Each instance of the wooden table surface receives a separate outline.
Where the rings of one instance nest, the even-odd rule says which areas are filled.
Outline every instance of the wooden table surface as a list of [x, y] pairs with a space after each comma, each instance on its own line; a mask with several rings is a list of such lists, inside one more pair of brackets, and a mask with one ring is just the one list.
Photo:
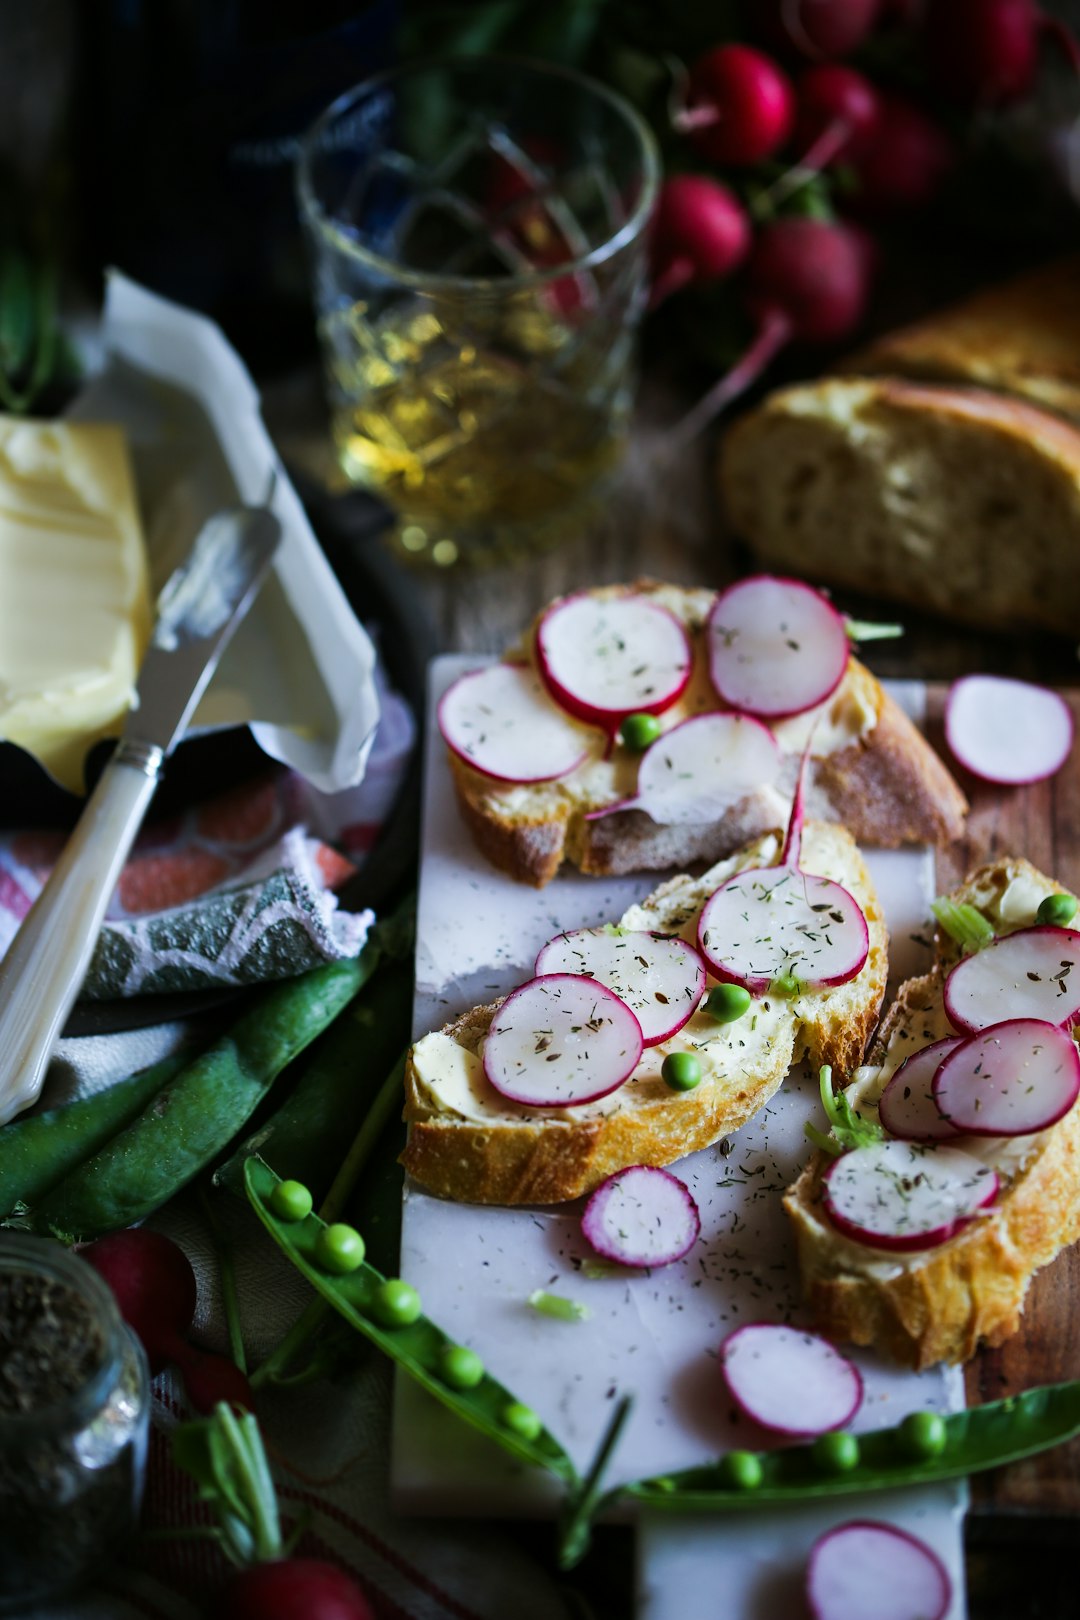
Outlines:
[[[596, 510], [557, 548], [518, 557], [508, 565], [446, 569], [401, 564], [401, 591], [431, 629], [433, 650], [498, 652], [514, 639], [533, 614], [553, 596], [572, 589], [648, 575], [683, 583], [719, 585], [752, 567], [752, 559], [726, 530], [714, 483], [716, 438], [701, 439], [674, 461], [659, 449], [659, 425], [676, 418], [682, 401], [678, 392], [653, 379], [644, 394], [627, 458], [614, 487]], [[1071, 1616], [1078, 1612], [1069, 1552], [1062, 1568], [1054, 1567], [1080, 1527], [1080, 1441], [973, 1482], [969, 1538], [972, 1620], [996, 1620], [999, 1615]], [[867, 644], [861, 654], [878, 675], [924, 679], [930, 684], [930, 739], [947, 758], [939, 715], [948, 681], [965, 672], [992, 671], [1080, 689], [1076, 644], [1042, 634], [984, 635], [872, 601], [844, 598], [840, 605], [857, 616], [901, 619], [907, 631], [902, 641]], [[961, 777], [972, 806], [965, 840], [937, 854], [938, 888], [947, 889], [975, 864], [1007, 851], [1023, 854], [1072, 889], [1080, 891], [1080, 748], [1054, 780], [1025, 789], [997, 790]], [[1080, 1246], [1060, 1257], [1034, 1281], [1020, 1331], [1003, 1348], [979, 1354], [967, 1370], [968, 1402], [976, 1403], [1039, 1383], [1080, 1377], [1080, 1333], [1070, 1323], [1080, 1299]], [[302, 444], [284, 435], [286, 455], [313, 469], [310, 438]], [[1039, 1569], [1014, 1586], [1013, 1577], [1037, 1545]], [[381, 543], [366, 537], [355, 543], [365, 551]], [[369, 520], [360, 503], [358, 530]], [[1080, 690], [1070, 698], [1080, 708]]]

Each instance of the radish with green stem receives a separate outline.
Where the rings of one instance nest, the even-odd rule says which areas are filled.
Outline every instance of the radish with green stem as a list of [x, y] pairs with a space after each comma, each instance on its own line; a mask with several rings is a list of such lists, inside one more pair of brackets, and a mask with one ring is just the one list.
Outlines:
[[810, 218], [784, 217], [763, 227], [753, 245], [743, 273], [742, 302], [757, 325], [756, 335], [737, 362], [667, 436], [670, 449], [692, 440], [726, 406], [753, 385], [784, 346], [793, 341], [812, 344], [831, 343], [851, 335], [862, 320], [869, 296], [870, 264], [860, 238], [844, 224]]
[[1022, 99], [1032, 92], [1037, 74], [1040, 39], [1051, 37], [1076, 71], [1080, 71], [1080, 46], [1067, 26], [1032, 0], [929, 0], [923, 21], [923, 47], [930, 73], [938, 88], [955, 103], [970, 107], [1002, 106]]
[[374, 1610], [359, 1587], [340, 1568], [324, 1560], [292, 1557], [291, 1548], [296, 1536], [283, 1539], [273, 1479], [258, 1426], [252, 1413], [237, 1416], [222, 1402], [207, 1419], [180, 1425], [173, 1433], [173, 1460], [198, 1484], [200, 1500], [211, 1505], [219, 1521], [215, 1527], [192, 1528], [190, 1535], [207, 1537], [217, 1543], [235, 1568], [218, 1597], [214, 1612], [226, 1620], [375, 1620]]
[[650, 307], [655, 308], [673, 294], [690, 285], [707, 285], [727, 277], [743, 263], [750, 248], [752, 230], [748, 215], [736, 195], [716, 179], [701, 174], [683, 174], [670, 177], [662, 184], [650, 239], [651, 278]]
[[672, 121], [677, 131], [688, 134], [696, 148], [709, 163], [727, 166], [750, 166], [762, 162], [784, 145], [790, 135], [794, 114], [794, 93], [788, 76], [772, 58], [750, 46], [732, 42], [710, 50], [689, 68], [686, 106], [676, 111]]

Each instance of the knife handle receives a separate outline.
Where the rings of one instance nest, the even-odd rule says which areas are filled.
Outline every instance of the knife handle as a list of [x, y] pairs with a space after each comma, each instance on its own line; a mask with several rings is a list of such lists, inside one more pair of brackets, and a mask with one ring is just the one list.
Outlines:
[[34, 1102], [41, 1091], [52, 1049], [82, 984], [108, 904], [157, 784], [163, 759], [161, 749], [123, 742], [104, 770], [56, 864], [0, 964], [0, 1125]]

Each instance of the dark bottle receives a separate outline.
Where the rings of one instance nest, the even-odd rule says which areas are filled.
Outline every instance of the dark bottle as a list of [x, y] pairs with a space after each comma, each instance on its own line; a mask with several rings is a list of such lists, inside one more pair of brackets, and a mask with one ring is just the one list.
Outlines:
[[216, 317], [256, 371], [279, 370], [314, 349], [314, 323], [295, 203], [293, 164], [298, 139], [322, 109], [340, 93], [391, 63], [399, 15], [397, 0], [162, 0], [86, 0], [77, 10], [81, 26], [75, 160], [81, 204], [83, 259], [90, 271], [114, 265], [154, 289]]

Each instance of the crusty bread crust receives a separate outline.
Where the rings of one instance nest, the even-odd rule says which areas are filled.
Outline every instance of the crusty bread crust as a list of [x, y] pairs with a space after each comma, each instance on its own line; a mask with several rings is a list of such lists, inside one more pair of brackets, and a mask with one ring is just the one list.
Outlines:
[[[698, 862], [714, 862], [774, 826], [777, 812], [775, 794], [751, 794], [709, 824], [660, 826], [644, 812], [630, 809], [588, 820], [588, 812], [602, 807], [604, 800], [575, 802], [559, 794], [557, 783], [545, 798], [542, 812], [520, 806], [514, 793], [506, 792], [450, 754], [452, 779], [460, 811], [479, 849], [492, 864], [519, 881], [541, 888], [567, 860], [587, 874], [606, 876], [684, 868]], [[881, 847], [897, 847], [905, 843], [943, 843], [960, 836], [967, 807], [963, 794], [929, 744], [866, 668], [852, 659], [853, 682], [877, 714], [873, 729], [844, 748], [812, 760], [809, 783], [815, 813], [848, 826], [860, 842]], [[698, 624], [700, 592], [684, 592], [685, 618], [692, 633]], [[642, 580], [621, 590], [672, 592], [673, 588]]]
[[[1059, 1123], [1032, 1140], [1033, 1155], [995, 1203], [951, 1241], [921, 1254], [902, 1255], [866, 1248], [862, 1254], [881, 1265], [872, 1273], [851, 1263], [852, 1240], [842, 1239], [830, 1222], [823, 1205], [822, 1178], [830, 1160], [817, 1153], [784, 1197], [784, 1208], [794, 1228], [804, 1296], [816, 1325], [828, 1338], [878, 1347], [896, 1360], [920, 1369], [940, 1361], [966, 1362], [982, 1344], [997, 1346], [1017, 1330], [1031, 1276], [1080, 1235], [1080, 1102]], [[883, 1022], [869, 1057], [870, 1064], [881, 1064], [895, 1032], [907, 1026], [915, 1031], [914, 1051], [920, 1043], [920, 1015], [940, 1008], [946, 960], [942, 959], [930, 974], [905, 983]], [[1013, 878], [1025, 875], [1048, 889], [1063, 892], [1024, 861], [1001, 860], [973, 872], [954, 898], [984, 905], [1002, 897]]]
[[749, 544], [763, 567], [795, 571], [844, 589], [877, 595], [984, 629], [1027, 625], [1073, 634], [1080, 612], [1080, 578], [1075, 565], [1080, 529], [1080, 427], [1020, 399], [971, 388], [936, 386], [893, 378], [830, 377], [776, 392], [734, 425], [724, 437], [719, 470], [721, 493], [733, 527]]
[[[458, 1201], [505, 1205], [557, 1203], [584, 1195], [615, 1171], [632, 1164], [665, 1165], [712, 1144], [750, 1119], [777, 1090], [792, 1064], [805, 1055], [815, 1064], [828, 1063], [845, 1072], [858, 1063], [877, 1022], [887, 977], [887, 937], [882, 910], [859, 852], [844, 828], [820, 828], [832, 871], [840, 870], [866, 915], [872, 947], [859, 978], [836, 991], [805, 994], [779, 1024], [762, 1063], [750, 1074], [741, 1065], [688, 1093], [674, 1093], [657, 1084], [643, 1102], [592, 1118], [521, 1117], [522, 1109], [473, 1121], [438, 1111], [420, 1083], [411, 1053], [406, 1067], [404, 1117], [409, 1123], [408, 1141], [400, 1162], [429, 1191]], [[675, 878], [642, 904], [633, 926], [665, 927], [683, 895], [710, 893], [707, 873], [703, 879]], [[499, 1003], [473, 1009], [445, 1027], [442, 1033], [473, 1054], [478, 1052]], [[810, 845], [818, 835], [811, 822], [805, 835]], [[655, 919], [639, 920], [657, 907]]]
[[1080, 255], [1055, 261], [988, 289], [882, 338], [852, 356], [842, 369], [879, 375], [904, 376], [938, 382], [960, 382], [1017, 395], [1054, 412], [1080, 421]]

